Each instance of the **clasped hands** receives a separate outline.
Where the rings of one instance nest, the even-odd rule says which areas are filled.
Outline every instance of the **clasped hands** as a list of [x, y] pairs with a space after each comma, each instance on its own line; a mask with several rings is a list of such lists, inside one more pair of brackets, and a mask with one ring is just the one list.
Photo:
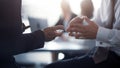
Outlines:
[[[95, 39], [97, 35], [98, 29], [98, 27], [95, 22], [91, 21], [90, 19], [85, 16], [81, 17], [76, 17], [71, 20], [69, 25], [67, 29], [65, 30], [68, 32], [69, 36], [73, 36], [77, 39]], [[50, 41], [54, 39], [55, 37], [60, 36], [61, 36], [63, 32], [57, 32], [57, 30], [64, 30], [64, 27], [61, 25], [57, 25], [59, 26], [49, 27], [43, 30], [43, 31], [45, 35], [45, 39], [46, 41]], [[87, 23], [88, 24], [84, 24], [83, 21], [86, 21]]]

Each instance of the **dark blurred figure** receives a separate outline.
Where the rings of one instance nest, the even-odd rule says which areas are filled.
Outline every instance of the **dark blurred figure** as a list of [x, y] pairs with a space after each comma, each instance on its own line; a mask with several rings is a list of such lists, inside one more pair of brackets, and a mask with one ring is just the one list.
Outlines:
[[61, 33], [57, 33], [56, 30], [59, 29], [63, 29], [63, 26], [58, 26], [45, 28], [43, 31], [39, 30], [32, 33], [27, 34], [23, 34], [24, 29], [28, 28], [29, 26], [27, 27], [26, 28], [24, 24], [22, 24], [21, 15], [21, 0], [0, 0], [0, 68], [19, 68], [19, 67], [15, 61], [14, 57], [12, 56], [22, 53], [27, 52], [34, 49], [43, 47], [44, 46], [44, 42], [47, 41], [53, 40], [55, 37], [61, 35]]

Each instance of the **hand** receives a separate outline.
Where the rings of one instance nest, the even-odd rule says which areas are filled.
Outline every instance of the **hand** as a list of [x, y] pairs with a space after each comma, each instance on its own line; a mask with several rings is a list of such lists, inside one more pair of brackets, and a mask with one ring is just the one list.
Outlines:
[[[76, 22], [74, 22], [78, 20], [78, 18], [73, 19], [70, 24], [67, 30], [69, 33], [70, 31], [69, 35], [71, 36], [75, 36], [76, 39], [82, 38], [89, 39], [95, 39], [97, 34], [98, 28], [98, 27], [93, 21], [89, 21], [91, 20], [86, 17], [83, 17], [83, 19], [82, 17], [80, 21]], [[81, 22], [82, 19], [82, 22], [84, 18], [86, 21], [87, 23], [88, 21], [88, 25], [83, 25]], [[75, 32], [75, 34], [72, 33]]]
[[[82, 23], [84, 19], [83, 17], [76, 17], [71, 20], [69, 25], [67, 29], [67, 33], [68, 31], [70, 36], [75, 36], [74, 32], [75, 33], [78, 33], [76, 31], [72, 31], [72, 30], [75, 25], [82, 24]], [[79, 30], [79, 27], [78, 28]]]
[[57, 26], [45, 28], [43, 31], [45, 36], [45, 41], [50, 41], [54, 39], [55, 39], [55, 37], [63, 35], [62, 34], [62, 32], [57, 32], [57, 30], [64, 30], [64, 27], [61, 25], [59, 25]]

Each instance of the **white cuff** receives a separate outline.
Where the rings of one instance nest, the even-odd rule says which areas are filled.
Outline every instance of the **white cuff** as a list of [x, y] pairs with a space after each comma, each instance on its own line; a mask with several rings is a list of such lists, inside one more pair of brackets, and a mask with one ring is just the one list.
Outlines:
[[103, 27], [99, 27], [97, 34], [96, 40], [99, 41], [104, 42], [108, 42], [109, 38], [109, 35], [111, 30]]

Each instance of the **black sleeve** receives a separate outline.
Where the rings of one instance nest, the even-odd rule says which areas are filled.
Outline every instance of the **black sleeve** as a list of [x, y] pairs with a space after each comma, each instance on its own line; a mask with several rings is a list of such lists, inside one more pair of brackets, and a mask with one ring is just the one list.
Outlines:
[[44, 33], [41, 31], [40, 30], [29, 34], [22, 34], [22, 25], [21, 21], [22, 23], [21, 16], [21, 0], [0, 0], [0, 58], [3, 57], [16, 55], [22, 53], [27, 52], [34, 49], [43, 47], [44, 43]]
[[17, 36], [16, 34], [16, 37], [12, 38], [10, 37], [6, 39], [4, 39], [2, 40], [1, 38], [0, 43], [0, 57], [11, 56], [12, 55], [16, 55], [22, 53], [27, 52], [31, 50], [43, 47], [44, 43], [44, 33], [43, 32], [39, 30], [39, 31], [34, 32], [29, 34], [22, 34]]

